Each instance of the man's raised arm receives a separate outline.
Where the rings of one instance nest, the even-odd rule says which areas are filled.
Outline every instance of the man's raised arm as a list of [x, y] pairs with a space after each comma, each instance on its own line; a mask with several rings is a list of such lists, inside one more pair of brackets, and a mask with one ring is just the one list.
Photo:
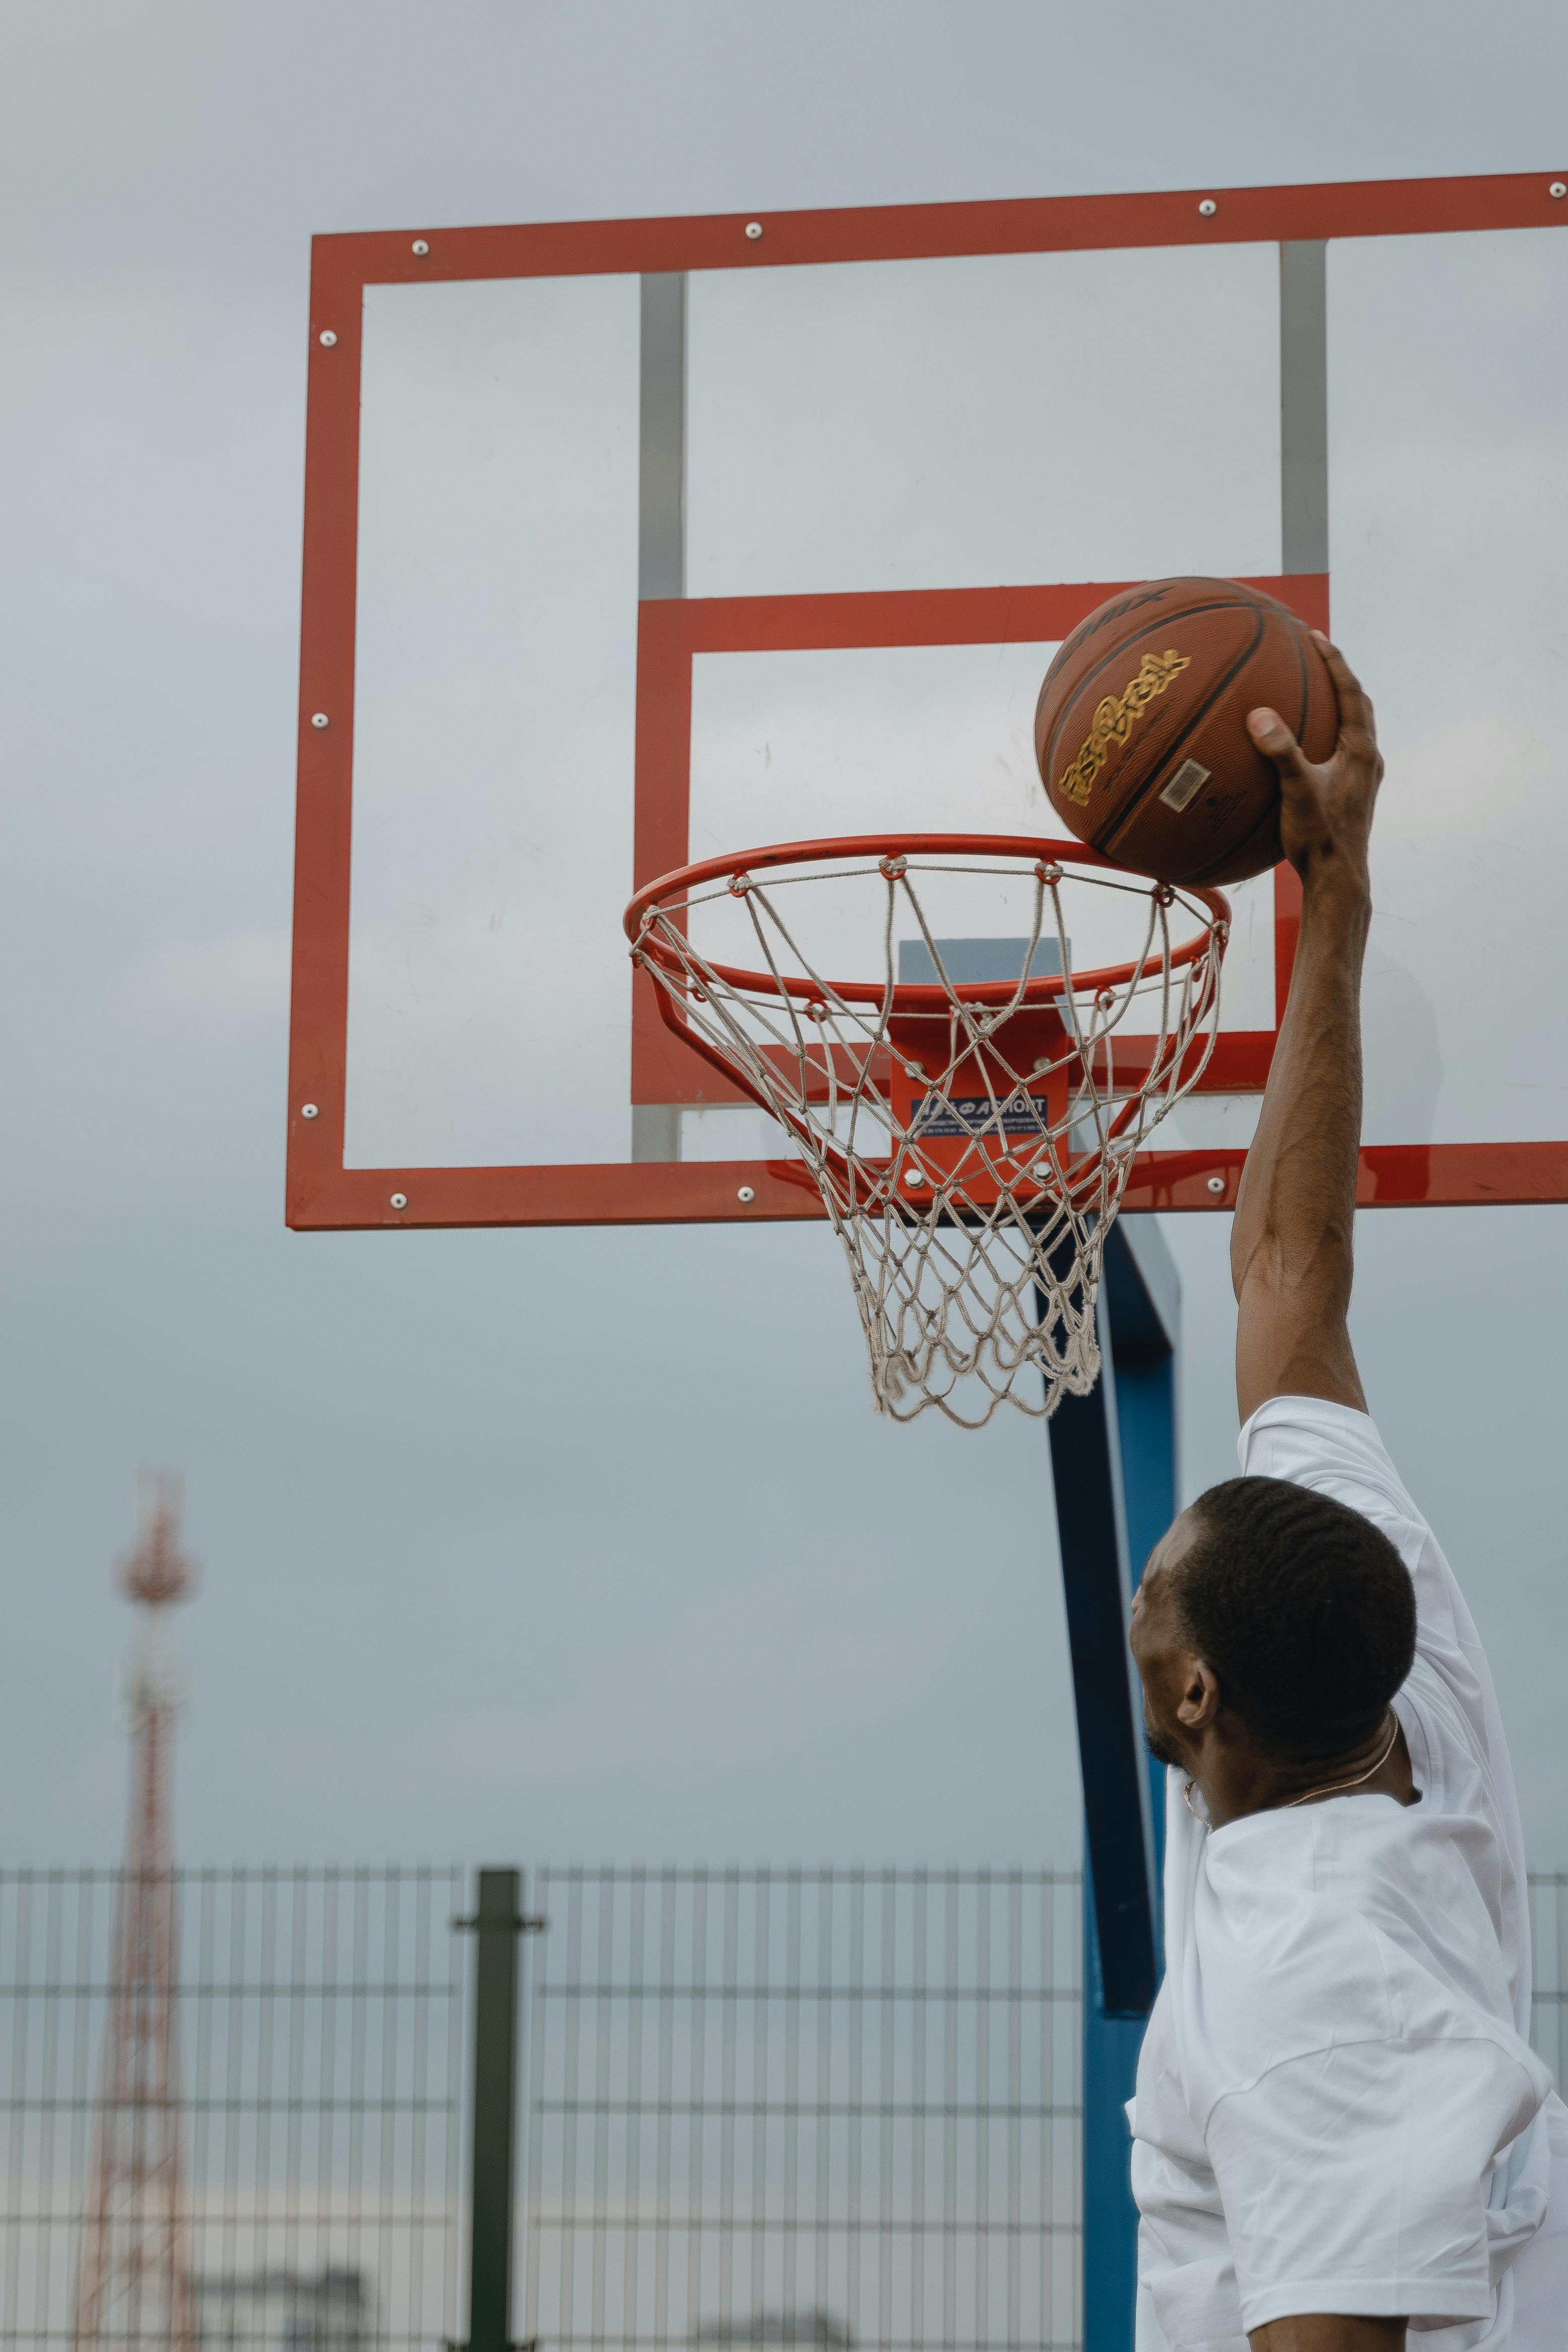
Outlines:
[[1257, 1130], [1240, 1184], [1230, 1247], [1237, 1308], [1237, 1402], [1243, 1421], [1273, 1394], [1303, 1394], [1366, 1408], [1346, 1326], [1352, 1278], [1352, 1223], [1362, 1111], [1361, 976], [1371, 911], [1366, 848], [1382, 768], [1370, 703], [1337, 650], [1317, 637], [1338, 692], [1341, 727], [1335, 753], [1323, 767], [1310, 763], [1276, 712], [1255, 709], [1247, 721], [1254, 740], [1280, 770], [1282, 845], [1303, 883], [1300, 929], [1289, 997]]

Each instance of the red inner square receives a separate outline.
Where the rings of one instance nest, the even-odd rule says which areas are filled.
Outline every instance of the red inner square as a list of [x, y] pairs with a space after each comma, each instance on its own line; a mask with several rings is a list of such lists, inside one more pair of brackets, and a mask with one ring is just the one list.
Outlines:
[[[639, 607], [637, 688], [635, 884], [637, 888], [689, 863], [693, 657], [700, 653], [787, 651], [1059, 641], [1101, 603], [1136, 583], [1101, 582], [1027, 586], [739, 598], [644, 601]], [[659, 1013], [651, 980], [635, 976], [631, 1097], [635, 1104], [715, 1105], [748, 1099], [678, 1039]], [[1275, 876], [1276, 1020], [1271, 1029], [1222, 1032], [1197, 1090], [1224, 1093], [1258, 1091], [1265, 1082], [1288, 987], [1295, 939], [1300, 885], [1283, 866]], [[1328, 627], [1329, 583], [1326, 574], [1252, 578], [1247, 583], [1276, 597], [1316, 629]], [[1121, 1042], [1133, 1067], [1139, 1040]]]

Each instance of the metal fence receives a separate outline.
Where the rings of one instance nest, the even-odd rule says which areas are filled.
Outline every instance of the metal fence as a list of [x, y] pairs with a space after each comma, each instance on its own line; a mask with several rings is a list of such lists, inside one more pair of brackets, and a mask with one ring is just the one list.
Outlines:
[[[630, 2352], [635, 2346], [852, 2345], [889, 2352], [1063, 2352], [1079, 2341], [1079, 1917], [1077, 1875], [1022, 1871], [605, 1869], [542, 1869], [530, 1892], [549, 1932], [525, 1939], [521, 2331], [547, 2352]], [[459, 2287], [468, 1940], [450, 1930], [468, 1904], [465, 1873], [449, 1869], [195, 1871], [180, 1874], [177, 2011], [188, 2261], [197, 2342], [238, 2352], [439, 2346], [463, 2337]], [[70, 2346], [107, 2011], [114, 1872], [0, 1873], [0, 2346]], [[1568, 2049], [1568, 1872], [1532, 1876], [1536, 2043], [1563, 2080]]]
[[1068, 2347], [1078, 2341], [1080, 1906], [1076, 1875], [1041, 1872], [574, 1871], [541, 1873], [535, 1900], [552, 1922], [536, 1963], [531, 2000], [525, 2336], [573, 2352], [771, 2340], [918, 2347]]
[[1531, 1873], [1530, 1905], [1533, 1968], [1531, 2040], [1534, 2047], [1551, 2068], [1559, 2089], [1568, 2095], [1568, 1872], [1564, 1871]]
[[[185, 2174], [184, 2249], [198, 2341], [205, 2347], [433, 2347], [456, 2335], [464, 1951], [448, 1926], [466, 1892], [460, 1869], [198, 1870], [177, 1874], [179, 2080]], [[5, 2136], [0, 2210], [0, 2346], [71, 2346], [100, 2076], [117, 1872], [54, 1870], [0, 1874], [0, 2120]], [[140, 2347], [152, 2327], [124, 2308], [109, 2314], [99, 2341]]]

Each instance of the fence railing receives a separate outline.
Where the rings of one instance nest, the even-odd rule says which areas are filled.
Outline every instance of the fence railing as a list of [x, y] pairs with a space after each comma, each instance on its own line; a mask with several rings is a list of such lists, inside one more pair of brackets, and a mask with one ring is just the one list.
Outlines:
[[[196, 1870], [177, 1874], [177, 2094], [184, 2147], [183, 2246], [194, 2326], [202, 2347], [432, 2347], [457, 2334], [464, 1951], [449, 1926], [466, 1894], [460, 1869]], [[0, 2345], [45, 2347], [76, 2343], [77, 2294], [100, 2105], [117, 1872], [52, 1870], [0, 1874]], [[129, 2348], [168, 2342], [168, 2323], [132, 2282], [108, 2302], [96, 2340]], [[118, 2252], [130, 2257], [134, 2185], [121, 2188]]]
[[[533, 1875], [529, 1903], [549, 1929], [523, 1940], [519, 2329], [546, 2352], [792, 2344], [922, 2352], [1065, 2352], [1079, 2341], [1080, 1926], [1077, 1874], [1044, 1871], [548, 1869]], [[451, 1868], [189, 1871], [179, 1874], [175, 2038], [184, 2179], [182, 2227], [195, 2347], [349, 2352], [461, 2342], [468, 1943], [452, 1927], [471, 1906], [466, 1873]], [[0, 1873], [0, 2347], [71, 2347], [100, 2098], [116, 1873], [42, 1870]], [[1562, 2081], [1568, 2058], [1568, 1872], [1532, 1875], [1536, 2043]], [[133, 2316], [100, 2329], [100, 2344], [151, 2346]]]
[[632, 2352], [632, 2347], [795, 2340], [887, 2348], [1071, 2346], [1079, 2301], [1079, 1915], [1077, 1876], [1046, 1872], [574, 1871], [540, 1873], [534, 1896], [552, 1926], [536, 1956], [531, 1999], [525, 2336], [567, 2352]]
[[1533, 1969], [1531, 2043], [1551, 2068], [1559, 2089], [1568, 2094], [1568, 1870], [1530, 1874], [1530, 1906]]

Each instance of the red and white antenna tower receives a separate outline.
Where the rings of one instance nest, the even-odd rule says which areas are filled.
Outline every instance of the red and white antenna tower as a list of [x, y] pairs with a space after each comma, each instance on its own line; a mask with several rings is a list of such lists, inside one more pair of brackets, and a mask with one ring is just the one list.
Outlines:
[[126, 1847], [114, 1920], [110, 1990], [90, 2197], [82, 2242], [74, 2345], [81, 2352], [194, 2352], [196, 2341], [185, 2248], [185, 2198], [176, 2031], [176, 1910], [172, 1843], [171, 1759], [178, 1692], [165, 1637], [166, 1613], [187, 1592], [195, 1571], [177, 1546], [181, 1497], [178, 1481], [162, 1474], [142, 1487], [138, 1545], [120, 1564], [120, 1588], [142, 1612], [141, 1639], [125, 1691], [132, 1743], [132, 1774]]

